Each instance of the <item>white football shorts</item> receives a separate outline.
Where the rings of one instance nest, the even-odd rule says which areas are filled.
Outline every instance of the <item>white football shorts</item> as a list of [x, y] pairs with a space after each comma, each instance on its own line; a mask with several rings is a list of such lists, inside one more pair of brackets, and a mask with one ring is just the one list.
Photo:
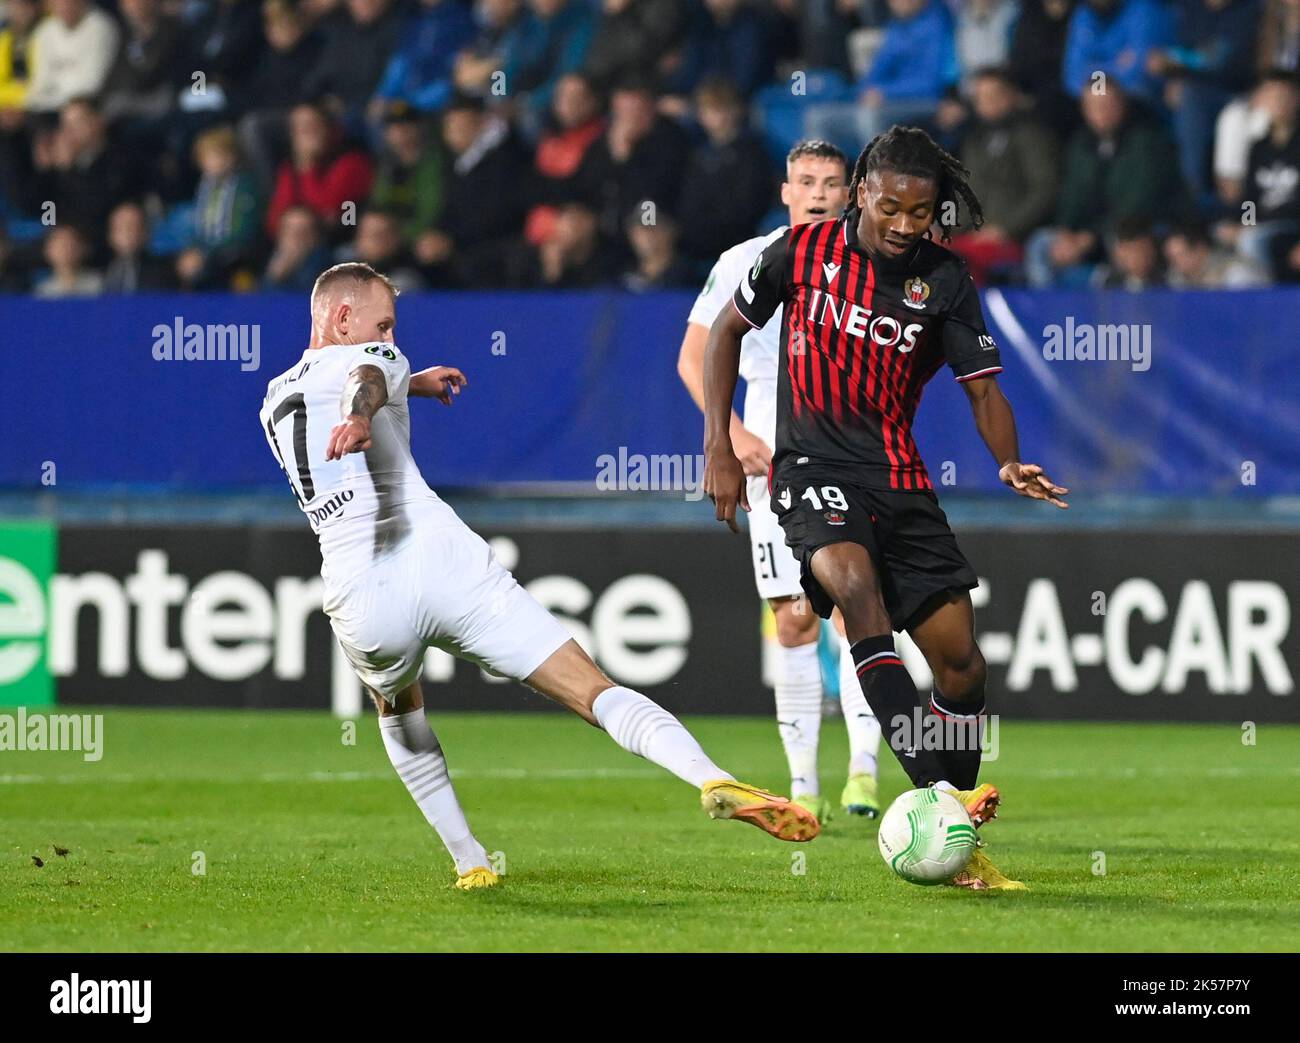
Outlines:
[[765, 599], [798, 595], [804, 593], [800, 581], [800, 563], [785, 542], [785, 534], [775, 514], [771, 509], [767, 483], [767, 475], [747, 477], [747, 491], [751, 511], [747, 514], [755, 580], [759, 595]]
[[517, 681], [528, 677], [571, 637], [569, 631], [522, 588], [480, 536], [460, 522], [415, 531], [401, 549], [352, 577], [326, 576], [324, 607], [336, 636], [362, 683], [389, 701], [420, 676], [425, 650], [433, 646]]

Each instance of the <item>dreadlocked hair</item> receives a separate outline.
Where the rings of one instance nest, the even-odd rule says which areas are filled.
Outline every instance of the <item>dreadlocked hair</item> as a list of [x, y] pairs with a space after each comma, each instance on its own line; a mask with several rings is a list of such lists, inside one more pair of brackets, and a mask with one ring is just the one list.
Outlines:
[[849, 190], [849, 202], [846, 212], [856, 207], [858, 185], [872, 172], [887, 170], [897, 174], [926, 178], [934, 181], [938, 187], [936, 208], [943, 243], [949, 241], [953, 227], [961, 227], [960, 216], [964, 208], [970, 228], [977, 229], [983, 225], [983, 207], [969, 183], [970, 172], [958, 159], [943, 149], [922, 128], [894, 125], [889, 130], [873, 139], [863, 150], [854, 164]]

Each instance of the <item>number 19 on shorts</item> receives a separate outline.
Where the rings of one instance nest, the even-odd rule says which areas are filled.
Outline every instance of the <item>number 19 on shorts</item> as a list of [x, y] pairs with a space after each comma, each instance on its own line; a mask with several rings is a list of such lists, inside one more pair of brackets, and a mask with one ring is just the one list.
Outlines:
[[836, 486], [823, 486], [820, 490], [820, 499], [816, 488], [809, 486], [802, 495], [801, 499], [809, 502], [814, 510], [820, 511], [827, 507], [840, 511], [845, 511], [849, 508], [847, 501], [841, 489]]

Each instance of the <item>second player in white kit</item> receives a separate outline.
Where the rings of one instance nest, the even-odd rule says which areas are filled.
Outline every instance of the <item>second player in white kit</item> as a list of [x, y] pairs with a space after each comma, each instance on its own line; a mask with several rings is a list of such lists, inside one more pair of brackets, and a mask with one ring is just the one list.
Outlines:
[[[749, 536], [757, 591], [772, 606], [777, 628], [775, 699], [778, 725], [789, 768], [793, 798], [823, 819], [829, 811], [829, 802], [821, 796], [817, 767], [822, 700], [818, 618], [802, 599], [799, 561], [786, 544], [784, 532], [770, 506], [767, 481], [776, 434], [777, 389], [782, 313], [780, 307], [764, 327], [747, 332], [741, 344], [740, 375], [746, 384], [742, 418], [732, 415], [732, 440], [747, 475]], [[731, 308], [732, 297], [763, 250], [787, 230], [785, 226], [727, 249], [718, 259], [691, 310], [678, 364], [679, 374], [698, 405], [703, 408], [703, 360], [708, 331], [722, 308]], [[781, 201], [788, 207], [791, 225], [837, 218], [847, 203], [847, 159], [836, 147], [824, 142], [808, 141], [797, 144], [788, 154]], [[876, 775], [880, 728], [861, 693], [851, 653], [841, 635], [840, 673], [841, 702], [850, 738], [849, 776], [840, 803], [849, 813], [874, 816], [878, 810]]]
[[434, 646], [524, 683], [607, 732], [616, 743], [701, 789], [701, 802], [711, 817], [744, 820], [785, 841], [811, 840], [820, 829], [814, 814], [784, 798], [739, 782], [712, 761], [678, 719], [642, 694], [615, 684], [498, 561], [485, 541], [466, 526], [424, 481], [411, 453], [408, 397], [433, 397], [448, 405], [467, 383], [459, 369], [437, 366], [414, 374], [393, 340], [397, 292], [388, 280], [365, 264], [347, 262], [321, 273], [311, 295], [311, 342], [297, 363], [269, 383], [259, 417], [264, 434], [321, 546], [325, 609], [340, 645], [377, 705], [385, 751], [409, 792], [452, 856], [463, 891], [496, 886], [499, 879], [457, 799], [443, 750], [427, 721], [419, 678], [426, 649]]
[[[760, 596], [767, 599], [801, 595], [800, 563], [785, 544], [785, 536], [769, 503], [766, 472], [748, 476], [747, 482], [751, 508], [748, 521], [756, 584]], [[769, 447], [776, 445], [776, 390], [781, 322], [779, 311], [766, 326], [748, 333], [742, 343], [740, 374], [746, 386], [743, 408], [743, 427]], [[724, 252], [714, 266], [705, 287], [692, 306], [687, 322], [708, 329], [721, 308], [728, 306], [735, 291], [763, 249], [787, 230], [783, 225], [767, 235], [750, 239]]]

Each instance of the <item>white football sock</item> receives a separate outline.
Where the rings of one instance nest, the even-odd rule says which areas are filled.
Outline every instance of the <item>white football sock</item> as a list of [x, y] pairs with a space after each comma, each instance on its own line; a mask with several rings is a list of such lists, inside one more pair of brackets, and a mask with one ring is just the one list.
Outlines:
[[814, 642], [794, 647], [778, 646], [776, 656], [775, 706], [779, 732], [789, 767], [792, 797], [816, 796], [820, 794], [817, 764], [823, 693], [818, 643]]
[[390, 760], [409, 792], [428, 821], [435, 829], [455, 861], [457, 872], [462, 873], [476, 867], [489, 867], [487, 852], [473, 835], [455, 793], [440, 744], [427, 721], [424, 708], [419, 708], [406, 713], [378, 718], [381, 736]]
[[734, 777], [717, 766], [705, 753], [697, 741], [674, 716], [640, 693], [621, 686], [614, 686], [600, 693], [593, 703], [593, 711], [600, 726], [623, 748], [656, 764], [696, 787], [715, 780], [730, 780]]
[[840, 662], [839, 672], [841, 705], [849, 736], [850, 750], [849, 775], [866, 774], [874, 776], [877, 771], [877, 759], [881, 736], [881, 728], [866, 699], [856, 669], [850, 644], [844, 637], [839, 636]]

